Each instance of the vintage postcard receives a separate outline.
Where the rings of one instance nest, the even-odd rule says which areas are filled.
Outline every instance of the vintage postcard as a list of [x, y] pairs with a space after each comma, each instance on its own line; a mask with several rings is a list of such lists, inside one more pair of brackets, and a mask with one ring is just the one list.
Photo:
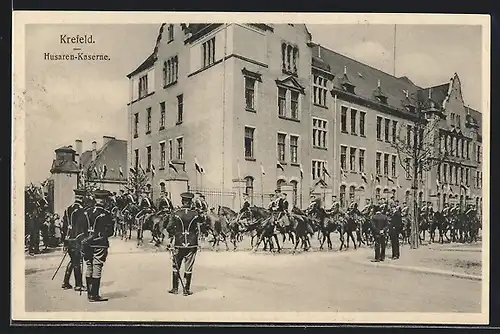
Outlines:
[[480, 15], [239, 13], [110, 12], [13, 12], [13, 114], [12, 320], [222, 322], [398, 323], [487, 324], [489, 317], [489, 283], [490, 17]]

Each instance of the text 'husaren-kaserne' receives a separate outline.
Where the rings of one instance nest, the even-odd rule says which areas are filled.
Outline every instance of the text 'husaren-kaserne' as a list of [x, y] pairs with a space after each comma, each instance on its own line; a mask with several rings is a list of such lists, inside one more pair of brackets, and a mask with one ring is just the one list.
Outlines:
[[110, 57], [106, 54], [97, 54], [80, 52], [76, 53], [58, 54], [46, 52], [44, 55], [44, 60], [57, 61], [77, 60], [78, 61], [109, 61]]

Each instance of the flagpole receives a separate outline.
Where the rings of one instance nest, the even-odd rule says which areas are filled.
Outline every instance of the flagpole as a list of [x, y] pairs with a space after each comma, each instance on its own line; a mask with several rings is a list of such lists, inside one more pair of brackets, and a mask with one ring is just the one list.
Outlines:
[[394, 51], [393, 57], [394, 55], [393, 64], [393, 76], [396, 76], [396, 23], [394, 26]]
[[[264, 207], [264, 200], [263, 185], [263, 174], [261, 171], [261, 197], [262, 207]], [[253, 201], [253, 198], [252, 199]]]

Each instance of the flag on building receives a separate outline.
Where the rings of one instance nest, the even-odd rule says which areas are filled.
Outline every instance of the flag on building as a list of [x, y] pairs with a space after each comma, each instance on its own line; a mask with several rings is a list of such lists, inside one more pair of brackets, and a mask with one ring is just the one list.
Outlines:
[[447, 186], [449, 187], [449, 191], [453, 194], [454, 194], [454, 192], [451, 186], [452, 185]]
[[170, 160], [168, 163], [168, 167], [172, 169], [177, 173], [178, 173], [177, 169], [176, 168]]
[[388, 183], [389, 182], [391, 182], [393, 184], [396, 182], [389, 176], [387, 176]]
[[278, 160], [277, 162], [277, 168], [282, 169], [280, 170], [284, 171], [284, 167], [282, 165]]
[[340, 172], [341, 170], [341, 177], [344, 178], [346, 177], [346, 175], [344, 170], [341, 166]]
[[241, 174], [239, 162], [237, 162], [237, 175], [239, 181], [241, 178]]
[[371, 182], [374, 182], [374, 175], [372, 172], [370, 178], [371, 178]]
[[301, 162], [299, 165], [300, 171], [300, 178], [303, 179], [304, 172], [303, 169]]
[[381, 181], [380, 176], [378, 175], [376, 175], [375, 179], [379, 184]]
[[101, 178], [104, 179], [107, 173], [107, 166], [104, 164], [101, 169]]
[[130, 170], [132, 174], [135, 174], [136, 172], [136, 170], [132, 167], [130, 167]]
[[326, 176], [327, 174], [329, 178], [330, 176], [330, 174], [327, 169], [325, 164], [323, 164], [323, 172]]
[[441, 190], [441, 184], [438, 179], [436, 179], [436, 183], [438, 191], [440, 188]]
[[196, 171], [201, 174], [205, 173], [203, 168], [199, 162], [196, 156], [194, 159], [195, 167]]
[[367, 181], [367, 177], [365, 173], [363, 171], [361, 174], [361, 177], [364, 182], [365, 183], [369, 183]]
[[99, 172], [96, 166], [95, 166], [93, 170], [94, 172], [95, 177], [98, 177], [99, 176]]
[[261, 170], [261, 174], [264, 175], [265, 175], [265, 171], [261, 162], [260, 166]]
[[143, 174], [146, 174], [142, 166], [143, 165], [139, 165], [139, 168]]
[[154, 163], [153, 165], [152, 163], [151, 168], [152, 177], [154, 177], [156, 172], [155, 169]]
[[122, 167], [123, 166], [119, 165], [119, 174], [122, 178], [124, 175], [124, 171], [123, 173]]

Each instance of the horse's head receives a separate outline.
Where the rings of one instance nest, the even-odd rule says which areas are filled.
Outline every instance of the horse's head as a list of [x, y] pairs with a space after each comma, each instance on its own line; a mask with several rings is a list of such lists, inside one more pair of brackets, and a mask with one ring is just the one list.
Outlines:
[[257, 219], [266, 218], [270, 215], [270, 213], [267, 209], [260, 207], [255, 206], [251, 206], [249, 209], [253, 217]]

